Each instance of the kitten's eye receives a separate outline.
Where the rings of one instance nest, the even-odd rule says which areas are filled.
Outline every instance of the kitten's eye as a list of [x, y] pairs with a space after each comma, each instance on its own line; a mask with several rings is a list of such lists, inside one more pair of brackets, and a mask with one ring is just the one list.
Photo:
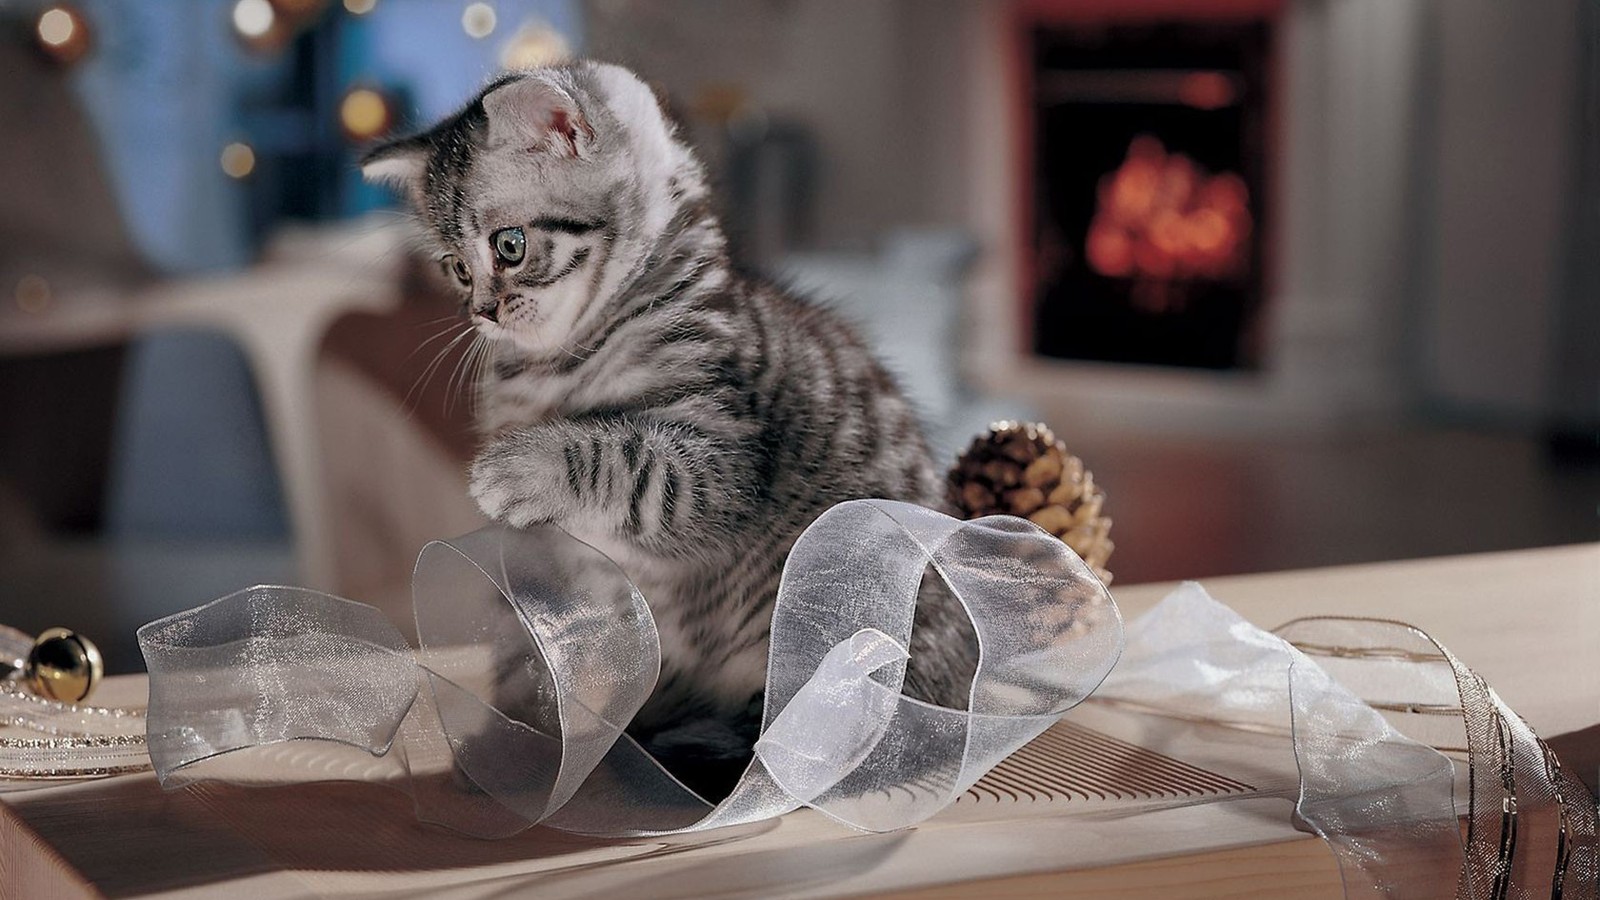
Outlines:
[[521, 262], [525, 256], [526, 244], [525, 236], [521, 227], [508, 227], [495, 232], [491, 237], [491, 242], [496, 255], [499, 260], [509, 265], [515, 265]]
[[455, 278], [458, 283], [465, 287], [470, 287], [472, 283], [471, 274], [464, 261], [453, 254], [447, 254], [440, 259], [441, 266], [447, 275]]

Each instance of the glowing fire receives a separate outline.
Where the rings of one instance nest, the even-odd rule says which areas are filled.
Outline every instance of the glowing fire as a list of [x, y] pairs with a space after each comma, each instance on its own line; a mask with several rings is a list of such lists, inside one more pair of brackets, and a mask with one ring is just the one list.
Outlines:
[[1131, 142], [1124, 163], [1099, 181], [1097, 209], [1088, 231], [1085, 252], [1091, 267], [1103, 276], [1162, 282], [1199, 279], [1220, 279], [1243, 274], [1249, 263], [1249, 237], [1253, 228], [1247, 185], [1236, 173], [1209, 174], [1184, 154], [1169, 154], [1159, 139], [1142, 134]]

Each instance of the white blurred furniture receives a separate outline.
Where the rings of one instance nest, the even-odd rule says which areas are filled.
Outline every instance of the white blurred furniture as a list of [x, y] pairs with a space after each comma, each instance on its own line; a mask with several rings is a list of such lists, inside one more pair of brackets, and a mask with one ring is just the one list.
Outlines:
[[297, 559], [307, 585], [328, 588], [332, 583], [333, 562], [315, 408], [314, 363], [326, 329], [339, 317], [354, 310], [383, 310], [397, 302], [402, 249], [398, 230], [366, 221], [343, 226], [283, 232], [267, 249], [260, 263], [234, 274], [154, 281], [124, 292], [109, 287], [82, 289], [55, 295], [46, 307], [31, 312], [10, 304], [0, 308], [0, 355], [32, 355], [126, 342], [138, 336], [174, 329], [210, 329], [235, 342], [248, 359], [266, 414], [268, 431], [288, 509]]

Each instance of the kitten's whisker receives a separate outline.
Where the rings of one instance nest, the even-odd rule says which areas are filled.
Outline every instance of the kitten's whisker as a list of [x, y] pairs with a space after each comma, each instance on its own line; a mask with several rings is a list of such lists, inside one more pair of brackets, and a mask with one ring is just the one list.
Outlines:
[[420, 342], [402, 362], [409, 362], [412, 357], [419, 353], [429, 345], [442, 338], [448, 335], [457, 328], [470, 329], [471, 327], [470, 323], [460, 323], [462, 324], [449, 326], [436, 333]]
[[419, 329], [446, 322], [456, 322], [462, 324], [470, 324], [468, 323], [460, 322], [460, 315], [452, 313], [419, 323], [415, 327]]
[[497, 342], [484, 340], [463, 386], [468, 392], [468, 410], [475, 418], [479, 409], [482, 395], [482, 387], [497, 349]]
[[447, 381], [443, 409], [447, 417], [451, 412], [458, 392], [464, 388], [466, 383], [464, 379], [471, 367], [475, 358], [481, 351], [486, 342], [481, 334], [477, 334], [473, 341], [454, 367], [450, 377]]
[[468, 406], [469, 412], [475, 412], [478, 404], [478, 399], [486, 372], [485, 364], [492, 356], [495, 344], [491, 341], [485, 340], [482, 345], [479, 352], [475, 358], [470, 374], [470, 382], [466, 385]]
[[447, 378], [441, 405], [441, 409], [447, 417], [452, 410], [458, 387], [456, 382], [481, 343], [481, 337], [476, 337], [469, 344], [466, 350], [455, 362]]
[[475, 415], [478, 408], [482, 385], [487, 371], [486, 365], [492, 360], [496, 347], [495, 342], [486, 339], [482, 343], [476, 356], [469, 376], [471, 381], [463, 383], [467, 393], [469, 412]]
[[[425, 379], [430, 379], [439, 371], [440, 367], [448, 357], [450, 353], [458, 347], [462, 341], [477, 334], [475, 329], [468, 328], [454, 338], [439, 351], [434, 358], [428, 369], [424, 374]], [[422, 386], [426, 387], [426, 380]]]
[[446, 344], [438, 351], [408, 392], [402, 402], [402, 406], [410, 406], [413, 395], [417, 395], [420, 400], [420, 393], [447, 356], [460, 342], [469, 336], [476, 334], [475, 329], [468, 328], [464, 330]]
[[413, 383], [402, 401], [402, 406], [407, 409], [408, 413], [414, 411], [413, 398], [419, 400], [433, 374], [454, 345], [461, 339], [459, 335], [454, 341], [439, 350], [436, 354], [424, 368], [422, 372]]
[[[457, 320], [445, 325], [428, 338], [424, 339], [424, 343], [437, 339], [437, 338], [450, 333], [458, 329], [466, 329], [472, 327], [470, 322], [461, 321]], [[454, 319], [457, 317], [449, 317]]]
[[476, 378], [478, 360], [482, 358], [492, 344], [491, 340], [485, 339], [479, 341], [475, 347], [468, 366], [463, 373], [463, 379], [461, 387], [465, 390], [469, 385], [469, 378]]

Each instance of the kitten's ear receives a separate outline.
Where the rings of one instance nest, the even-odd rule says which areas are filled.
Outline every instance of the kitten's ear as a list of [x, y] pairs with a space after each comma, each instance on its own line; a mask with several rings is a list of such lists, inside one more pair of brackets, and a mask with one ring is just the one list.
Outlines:
[[596, 134], [572, 96], [559, 87], [536, 76], [528, 76], [497, 87], [484, 96], [483, 105], [489, 124], [489, 138], [491, 145], [509, 144], [543, 150], [572, 158], [589, 158]]
[[360, 161], [362, 175], [369, 182], [384, 184], [397, 189], [408, 196], [413, 196], [420, 191], [424, 178], [429, 152], [429, 148], [421, 135], [390, 141], [365, 152]]

